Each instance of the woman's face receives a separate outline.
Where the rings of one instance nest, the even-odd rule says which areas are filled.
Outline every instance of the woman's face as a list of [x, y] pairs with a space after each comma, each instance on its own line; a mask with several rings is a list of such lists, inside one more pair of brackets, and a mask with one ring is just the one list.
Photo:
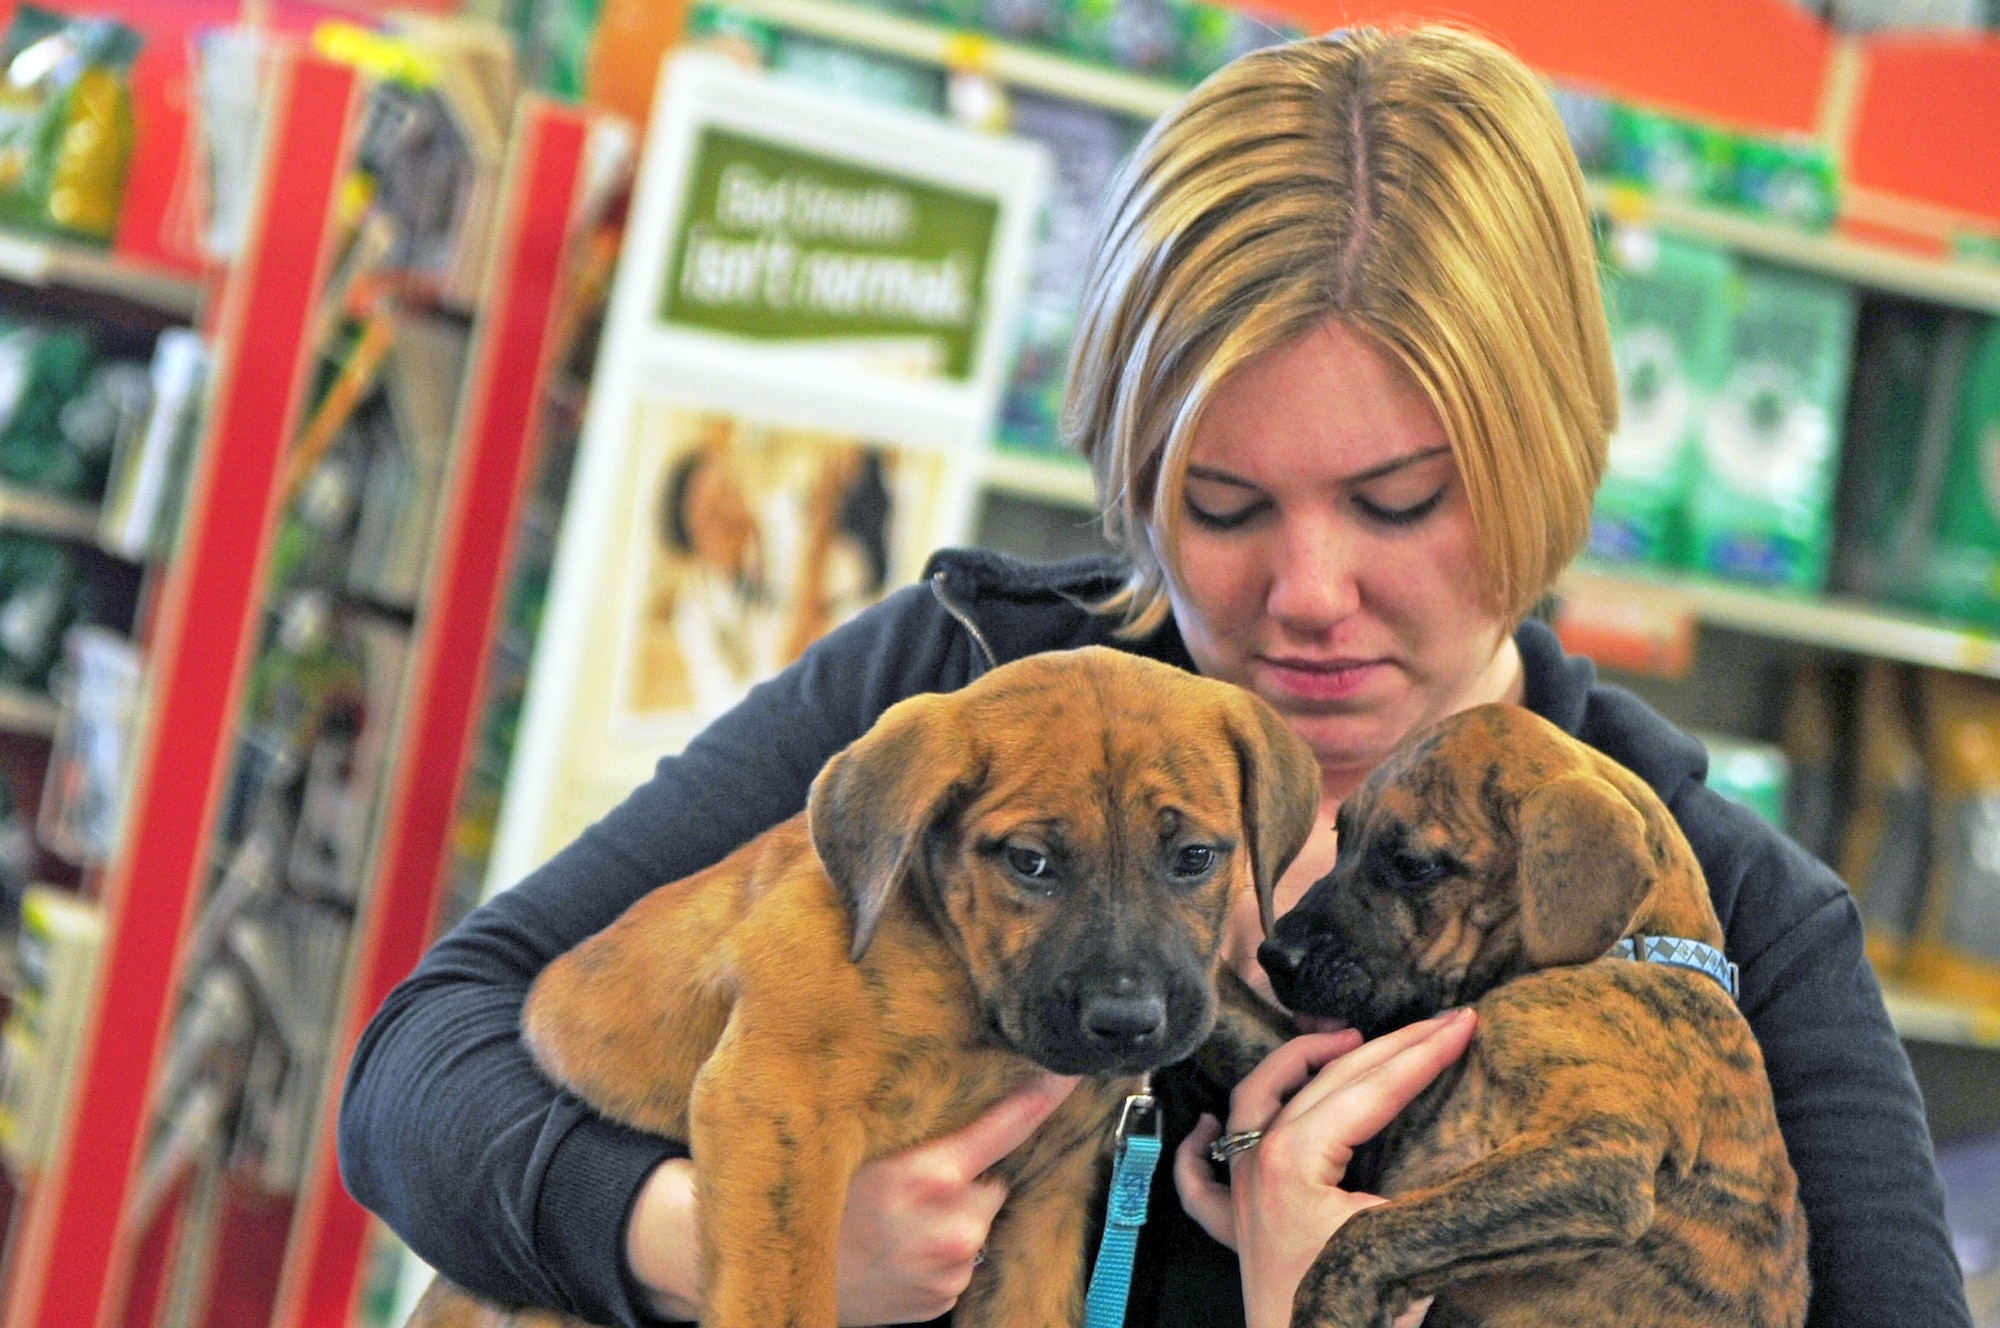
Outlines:
[[1479, 554], [1467, 499], [1441, 423], [1417, 385], [1371, 342], [1336, 322], [1244, 365], [1221, 385], [1192, 441], [1178, 566], [1168, 576], [1170, 602], [1192, 656], [1205, 674], [1243, 685], [1276, 707], [1318, 754], [1329, 799], [1344, 797], [1397, 741], [1424, 723], [1482, 701], [1519, 698], [1519, 662], [1508, 622], [1484, 598]]

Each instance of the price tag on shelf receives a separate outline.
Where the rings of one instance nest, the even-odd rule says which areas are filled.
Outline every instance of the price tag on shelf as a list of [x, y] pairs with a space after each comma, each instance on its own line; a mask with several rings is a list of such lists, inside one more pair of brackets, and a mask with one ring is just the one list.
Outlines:
[[1577, 573], [1564, 578], [1553, 625], [1566, 651], [1590, 657], [1603, 667], [1670, 679], [1684, 678], [1693, 668], [1698, 621], [1692, 597], [1671, 588]]

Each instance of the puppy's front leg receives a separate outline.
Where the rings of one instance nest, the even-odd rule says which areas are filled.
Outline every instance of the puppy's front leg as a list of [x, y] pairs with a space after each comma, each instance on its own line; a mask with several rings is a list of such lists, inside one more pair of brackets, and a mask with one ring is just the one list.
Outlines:
[[1516, 1271], [1574, 1258], [1594, 1250], [1629, 1245], [1651, 1227], [1654, 1210], [1653, 1181], [1665, 1141], [1633, 1122], [1610, 1119], [1578, 1123], [1555, 1135], [1521, 1136], [1440, 1183], [1355, 1215], [1335, 1233], [1302, 1281], [1294, 1301], [1293, 1328], [1374, 1328], [1414, 1296], [1433, 1293], [1463, 1278]]
[[1071, 1328], [1082, 1321], [1086, 1230], [1091, 1200], [1098, 1183], [1102, 1149], [1082, 1140], [1060, 1157], [1013, 1184], [985, 1246], [985, 1260], [953, 1313], [954, 1328]]
[[703, 1323], [709, 1328], [834, 1328], [837, 1322], [835, 1261], [839, 1224], [849, 1186], [866, 1150], [865, 1129], [856, 1114], [829, 1105], [821, 1087], [834, 1080], [815, 1056], [794, 1054], [777, 1039], [759, 1038], [745, 1023], [742, 1006], [696, 1081], [691, 1105], [690, 1142], [695, 1160], [703, 1265]]

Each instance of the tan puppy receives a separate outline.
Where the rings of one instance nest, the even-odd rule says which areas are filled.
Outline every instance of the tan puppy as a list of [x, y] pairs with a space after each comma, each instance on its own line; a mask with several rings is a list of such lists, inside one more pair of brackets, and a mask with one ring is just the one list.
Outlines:
[[[1051, 1328], [1080, 1319], [1088, 1216], [1121, 1103], [1143, 1072], [1188, 1056], [1215, 1025], [1221, 928], [1235, 896], [1256, 889], [1268, 923], [1271, 886], [1302, 845], [1317, 812], [1318, 772], [1310, 752], [1271, 709], [1242, 690], [1110, 649], [1035, 655], [996, 669], [962, 691], [904, 700], [818, 774], [805, 812], [754, 840], [711, 869], [652, 892], [604, 931], [553, 963], [532, 988], [524, 1034], [544, 1071], [615, 1121], [690, 1142], [698, 1170], [706, 1324], [742, 1328], [836, 1324], [834, 1247], [849, 1180], [861, 1163], [964, 1127], [1043, 1068], [1089, 1076], [1030, 1141], [995, 1168], [1010, 1192], [955, 1319], [959, 1324]], [[426, 1328], [496, 1325], [507, 1312], [438, 1282], [411, 1321]]]
[[1524, 709], [1490, 705], [1452, 717], [1403, 744], [1340, 809], [1338, 863], [1279, 924], [1259, 956], [1289, 1008], [1348, 1021], [1370, 1036], [1457, 1005], [1476, 1003], [1481, 1021], [1467, 1056], [1420, 1097], [1385, 1134], [1379, 1190], [1396, 1201], [1361, 1213], [1337, 1231], [1298, 1290], [1293, 1324], [1357, 1328], [1384, 1323], [1413, 1297], [1436, 1293], [1427, 1324], [1755, 1328], [1803, 1323], [1807, 1305], [1806, 1232], [1759, 1048], [1724, 984], [1701, 971], [1607, 955], [1621, 938], [1639, 935], [1724, 943], [1702, 872], [1675, 820], [1643, 780]]

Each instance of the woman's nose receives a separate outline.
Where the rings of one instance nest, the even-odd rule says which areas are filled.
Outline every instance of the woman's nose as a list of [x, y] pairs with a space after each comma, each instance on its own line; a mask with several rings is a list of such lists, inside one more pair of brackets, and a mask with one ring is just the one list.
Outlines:
[[1359, 608], [1360, 555], [1350, 532], [1342, 531], [1335, 522], [1301, 521], [1289, 524], [1276, 548], [1266, 609], [1274, 617], [1300, 630], [1329, 627]]

